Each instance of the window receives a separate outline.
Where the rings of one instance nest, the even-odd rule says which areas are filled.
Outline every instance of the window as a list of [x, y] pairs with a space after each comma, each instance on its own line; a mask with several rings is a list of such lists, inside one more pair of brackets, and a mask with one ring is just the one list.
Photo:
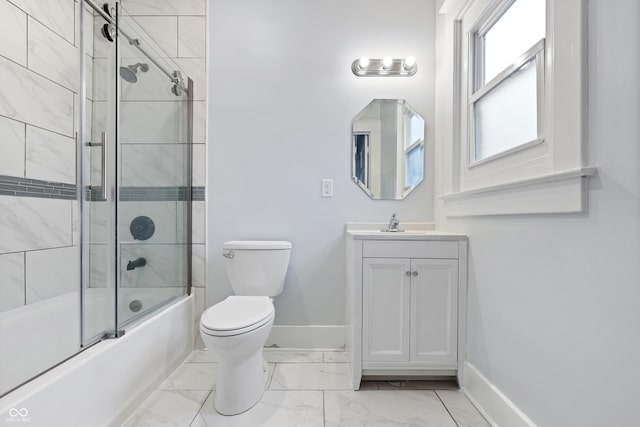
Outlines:
[[[451, 160], [451, 174], [444, 182], [444, 205], [447, 216], [571, 212], [582, 212], [586, 205], [585, 177], [591, 175], [596, 169], [584, 166], [584, 120], [586, 109], [586, 0], [445, 0], [439, 13], [446, 14], [446, 28], [440, 33], [446, 38], [450, 33], [455, 55], [451, 64], [453, 84], [451, 145], [447, 145], [443, 157]], [[442, 82], [436, 82], [437, 86], [446, 86], [447, 72], [441, 72]]]
[[353, 148], [354, 152], [353, 161], [354, 163], [352, 169], [354, 172], [354, 177], [358, 183], [361, 183], [365, 188], [369, 188], [369, 134], [362, 133], [360, 134], [354, 134], [354, 146]]
[[472, 32], [473, 41], [472, 45], [474, 62], [472, 70], [469, 103], [473, 123], [470, 153], [470, 163], [490, 158], [529, 143], [541, 142], [543, 138], [542, 118], [538, 113], [538, 108], [543, 102], [544, 51], [545, 27], [545, 0], [510, 0], [501, 4], [494, 15], [478, 24], [478, 29]]
[[422, 182], [424, 175], [424, 135], [425, 123], [423, 118], [418, 115], [408, 112], [404, 121], [406, 130], [408, 137], [404, 139], [405, 171], [405, 185], [404, 190], [405, 192]]

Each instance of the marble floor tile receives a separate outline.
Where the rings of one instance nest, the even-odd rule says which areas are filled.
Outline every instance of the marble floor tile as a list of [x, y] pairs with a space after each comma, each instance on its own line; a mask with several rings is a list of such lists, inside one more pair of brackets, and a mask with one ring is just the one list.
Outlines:
[[264, 350], [265, 359], [270, 360], [265, 394], [260, 402], [245, 413], [230, 417], [217, 414], [214, 405], [215, 386], [219, 365], [217, 356], [205, 350], [196, 350], [140, 407], [122, 426], [129, 427], [162, 425], [183, 427], [232, 426], [252, 427], [267, 426], [290, 427], [297, 426], [350, 427], [365, 426], [488, 427], [489, 425], [453, 381], [436, 380], [428, 381], [362, 381], [360, 392], [354, 392], [350, 388], [347, 364], [341, 362], [346, 356], [344, 352], [330, 351]]
[[347, 364], [341, 363], [277, 363], [270, 386], [269, 390], [350, 390], [350, 385]]
[[340, 351], [331, 351], [329, 352], [324, 352], [323, 355], [323, 361], [326, 363], [344, 363], [349, 362], [348, 353]]
[[214, 390], [216, 381], [218, 364], [214, 363], [186, 363], [181, 365], [170, 375], [168, 379], [163, 382], [159, 388], [163, 390]]
[[233, 416], [224, 416], [217, 413], [214, 407], [215, 391], [211, 394], [194, 420], [190, 427], [323, 427], [323, 396], [321, 391], [266, 391], [260, 402], [246, 412]]
[[437, 394], [445, 405], [459, 427], [489, 427], [489, 424], [469, 400], [461, 391], [449, 390], [436, 390]]
[[[167, 390], [215, 390], [217, 375], [219, 367], [218, 363], [211, 363], [204, 360], [209, 357], [205, 351], [195, 351], [188, 359], [197, 358], [197, 362], [192, 361], [184, 363], [175, 370], [161, 385], [158, 389]], [[275, 363], [268, 363], [268, 369], [267, 382], [264, 389], [268, 388], [275, 369]]]
[[433, 391], [401, 390], [403, 391], [324, 391], [325, 417], [325, 426], [358, 427], [373, 427], [392, 426], [415, 427], [456, 427], [456, 424], [449, 414], [444, 406]]
[[287, 363], [321, 363], [323, 360], [323, 353], [319, 351], [295, 351], [281, 350], [263, 349], [263, 356], [268, 362]]
[[275, 371], [276, 363], [268, 363], [268, 374], [265, 390], [269, 390], [273, 375]]
[[184, 363], [216, 363], [220, 360], [216, 353], [211, 352], [206, 349], [201, 350], [197, 350], [193, 351], [191, 355], [187, 359]]
[[159, 390], [152, 393], [134, 413], [123, 423], [122, 427], [145, 427], [170, 426], [185, 427], [189, 425], [197, 414], [206, 398], [212, 392], [208, 391], [177, 391]]

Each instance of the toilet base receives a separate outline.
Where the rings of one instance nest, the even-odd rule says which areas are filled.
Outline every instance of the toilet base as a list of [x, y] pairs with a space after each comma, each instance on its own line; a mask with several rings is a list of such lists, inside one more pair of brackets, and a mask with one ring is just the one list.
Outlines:
[[218, 378], [216, 387], [214, 404], [216, 411], [223, 415], [235, 415], [247, 411], [260, 401], [265, 391], [266, 381], [268, 377], [268, 370], [266, 366], [263, 362], [262, 352], [259, 351], [249, 358], [244, 360], [220, 360], [218, 366]]

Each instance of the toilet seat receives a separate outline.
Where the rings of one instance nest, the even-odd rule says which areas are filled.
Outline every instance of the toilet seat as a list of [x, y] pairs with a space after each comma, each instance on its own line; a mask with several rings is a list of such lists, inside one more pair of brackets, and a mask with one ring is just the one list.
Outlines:
[[249, 332], [258, 328], [268, 323], [274, 318], [275, 312], [271, 298], [264, 296], [230, 296], [223, 301], [207, 309], [202, 315], [200, 324], [202, 332], [213, 336], [226, 336], [237, 335]]

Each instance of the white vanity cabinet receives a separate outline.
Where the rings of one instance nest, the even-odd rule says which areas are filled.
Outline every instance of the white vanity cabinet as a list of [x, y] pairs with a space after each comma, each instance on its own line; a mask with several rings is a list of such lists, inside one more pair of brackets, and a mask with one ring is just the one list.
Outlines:
[[348, 232], [347, 243], [347, 327], [346, 348], [351, 360], [353, 387], [358, 390], [362, 375], [403, 376], [460, 376], [464, 352], [465, 329], [467, 241], [465, 236], [435, 232], [427, 233], [403, 234]]

